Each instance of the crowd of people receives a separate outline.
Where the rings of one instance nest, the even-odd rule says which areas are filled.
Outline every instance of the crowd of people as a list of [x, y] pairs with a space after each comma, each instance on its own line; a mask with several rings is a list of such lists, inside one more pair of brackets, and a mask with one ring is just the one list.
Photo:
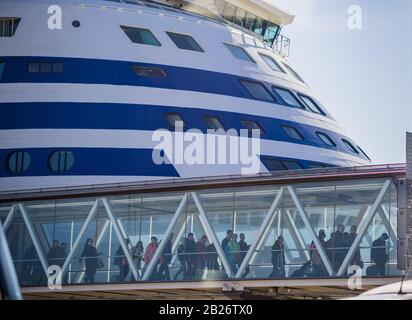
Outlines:
[[[320, 230], [316, 241], [312, 241], [309, 251], [309, 261], [293, 272], [289, 277], [321, 277], [329, 275], [320, 251], [325, 252], [336, 275], [357, 236], [357, 227], [353, 225], [347, 233], [343, 224], [339, 224], [328, 240], [324, 230]], [[190, 232], [181, 241], [177, 246], [175, 255], [179, 262], [179, 268], [173, 276], [173, 280], [201, 280], [206, 269], [211, 272], [220, 270], [217, 251], [214, 244], [210, 242], [207, 236], [203, 234], [196, 242], [194, 233]], [[232, 272], [232, 276], [237, 274], [249, 249], [244, 232], [239, 234], [227, 229], [226, 236], [220, 244]], [[160, 244], [156, 236], [152, 236], [145, 248], [141, 239], [133, 247], [129, 238], [124, 240], [135, 268], [140, 274], [144, 274], [152, 260]], [[383, 233], [378, 239], [374, 240], [370, 252], [371, 264], [366, 270], [367, 276], [385, 276], [388, 260], [387, 247], [388, 233]], [[104, 264], [94, 244], [93, 239], [88, 238], [80, 256], [79, 262], [84, 260], [85, 270], [85, 283], [94, 283], [97, 270], [103, 268]], [[150, 280], [172, 280], [169, 267], [172, 263], [174, 234], [172, 233], [166, 241], [161, 254], [152, 270]], [[276, 237], [270, 251], [272, 269], [269, 278], [282, 278], [287, 276], [286, 271], [285, 246], [283, 235]], [[66, 243], [54, 240], [47, 256], [48, 264], [62, 267], [67, 257], [68, 249]], [[129, 262], [120, 244], [113, 258], [113, 265], [119, 267], [118, 282], [127, 282], [130, 271]], [[26, 277], [33, 277], [41, 274], [41, 265], [38, 260], [35, 248], [31, 246], [25, 253], [26, 262], [23, 267]], [[363, 269], [364, 263], [361, 259], [361, 255], [359, 245], [353, 254], [347, 266], [356, 265]], [[250, 272], [250, 265], [245, 265], [242, 277], [246, 277]], [[323, 246], [323, 250], [318, 250], [317, 245]], [[41, 278], [36, 280], [40, 284]]]

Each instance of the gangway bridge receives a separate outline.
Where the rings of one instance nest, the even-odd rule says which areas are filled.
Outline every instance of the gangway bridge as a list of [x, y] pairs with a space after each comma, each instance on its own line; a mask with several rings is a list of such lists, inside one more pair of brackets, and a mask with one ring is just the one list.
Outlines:
[[[0, 194], [0, 216], [24, 298], [29, 299], [163, 299], [240, 299], [256, 297], [272, 299], [294, 298], [299, 299], [348, 297], [377, 286], [399, 281], [410, 266], [410, 252], [407, 230], [412, 230], [410, 200], [411, 181], [406, 179], [406, 166], [402, 164], [346, 168], [328, 168], [270, 173], [253, 176], [234, 176], [168, 180], [133, 183], [4, 192]], [[236, 234], [237, 238], [227, 245], [227, 230]], [[383, 254], [387, 259], [376, 261], [372, 252]], [[88, 244], [97, 250], [87, 250]]]

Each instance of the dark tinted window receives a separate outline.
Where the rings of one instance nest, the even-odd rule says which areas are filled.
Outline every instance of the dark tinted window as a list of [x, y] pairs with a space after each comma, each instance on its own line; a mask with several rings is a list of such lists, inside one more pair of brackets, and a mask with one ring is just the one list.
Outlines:
[[57, 151], [52, 154], [49, 159], [49, 166], [52, 172], [62, 172], [70, 170], [74, 164], [74, 156], [72, 152], [68, 151]]
[[14, 36], [21, 19], [19, 18], [11, 17], [9, 18], [0, 18], [0, 37], [10, 37]]
[[276, 61], [276, 60], [269, 56], [262, 54], [260, 54], [260, 55], [265, 62], [269, 65], [269, 67], [275, 71], [282, 72], [284, 73], [284, 71]]
[[166, 113], [165, 116], [168, 123], [171, 127], [175, 128], [176, 124], [174, 123], [178, 122], [182, 122], [183, 123], [183, 127], [187, 126], [186, 125], [184, 121], [180, 115], [176, 113]]
[[309, 97], [301, 94], [299, 94], [300, 98], [302, 99], [305, 104], [312, 112], [320, 114], [325, 115], [323, 111], [321, 109], [312, 98]]
[[210, 129], [214, 129], [216, 130], [221, 129], [225, 129], [223, 124], [220, 120], [219, 118], [212, 116], [205, 116], [204, 119], [207, 124], [208, 128]]
[[148, 45], [157, 46], [161, 46], [160, 42], [157, 39], [150, 30], [142, 28], [130, 27], [125, 26], [121, 26], [121, 28], [133, 43], [143, 44]]
[[262, 136], [265, 132], [261, 126], [256, 122], [251, 120], [241, 120], [241, 124], [247, 129], [251, 132], [250, 133], [255, 129], [260, 130]]
[[59, 63], [43, 62], [40, 63], [36, 62], [31, 62], [33, 63], [28, 63], [28, 67], [27, 69], [29, 73], [62, 73], [64, 68], [63, 63]]
[[184, 50], [188, 50], [200, 52], [204, 52], [204, 51], [200, 46], [193, 38], [192, 36], [170, 32], [166, 32], [167, 34], [177, 47]]
[[297, 161], [291, 160], [285, 160], [281, 162], [283, 163], [283, 165], [289, 170], [298, 170], [303, 169], [302, 165]]
[[329, 137], [330, 136], [326, 134], [321, 132], [316, 132], [317, 136], [327, 145], [334, 147], [336, 147], [336, 145], [334, 141]]
[[304, 109], [304, 106], [300, 103], [296, 97], [290, 90], [282, 88], [276, 87], [274, 85], [273, 89], [281, 98], [286, 105], [299, 108]]
[[281, 161], [273, 158], [262, 157], [261, 160], [264, 165], [267, 169], [267, 170], [271, 172], [274, 171], [282, 171], [287, 170], [287, 169]]
[[358, 146], [358, 148], [362, 153], [368, 160], [372, 160], [370, 158], [361, 147]]
[[3, 71], [4, 73], [5, 63], [4, 62], [0, 62], [0, 80], [2, 79]]
[[301, 134], [296, 128], [288, 126], [281, 126], [285, 133], [291, 138], [297, 140], [303, 140], [304, 138]]
[[30, 165], [31, 161], [30, 155], [26, 152], [21, 151], [17, 151], [12, 153], [11, 153], [8, 158], [7, 165], [9, 171], [13, 173], [21, 173], [27, 170]]
[[359, 154], [359, 152], [354, 146], [352, 143], [345, 139], [342, 139], [342, 140], [348, 148], [350, 150], [354, 153]]
[[236, 46], [224, 43], [226, 44], [223, 44], [227, 47], [232, 54], [232, 55], [238, 59], [246, 61], [255, 63], [255, 62], [243, 48], [241, 47]]
[[133, 66], [132, 68], [136, 75], [145, 77], [158, 78], [166, 77], [167, 76], [166, 72], [162, 69], [161, 68], [143, 67], [137, 66]]
[[264, 85], [258, 82], [247, 80], [241, 80], [241, 82], [248, 92], [255, 98], [262, 100], [273, 101], [274, 103], [275, 99], [274, 98], [269, 92]]

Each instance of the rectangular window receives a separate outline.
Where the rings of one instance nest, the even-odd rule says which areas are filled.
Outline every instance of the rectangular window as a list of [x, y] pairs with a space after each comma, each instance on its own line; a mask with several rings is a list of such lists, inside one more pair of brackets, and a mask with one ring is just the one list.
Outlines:
[[[167, 122], [172, 128], [179, 127], [186, 127], [186, 125], [184, 121], [180, 115], [176, 113], [166, 113], [165, 115]], [[181, 126], [176, 126], [176, 122], [180, 123], [183, 125]]]
[[249, 62], [255, 63], [255, 62], [243, 48], [238, 46], [233, 45], [224, 43], [224, 44], [229, 50], [232, 54], [233, 56], [240, 60], [243, 60]]
[[204, 119], [207, 124], [208, 128], [211, 129], [217, 130], [222, 129], [224, 130], [225, 129], [223, 123], [221, 122], [219, 118], [212, 116], [205, 116]]
[[354, 153], [359, 154], [359, 152], [354, 146], [352, 143], [345, 139], [342, 139], [342, 140], [349, 149]]
[[261, 157], [261, 160], [262, 162], [269, 172], [283, 171], [287, 170], [287, 169], [282, 162], [282, 161], [272, 158], [268, 157]]
[[47, 62], [43, 63], [31, 62], [33, 63], [28, 63], [28, 67], [27, 69], [29, 73], [62, 73], [63, 71], [63, 63], [49, 63]]
[[123, 26], [121, 26], [121, 28], [128, 37], [133, 43], [156, 46], [161, 46], [160, 42], [157, 39], [150, 30], [142, 28]]
[[133, 66], [132, 68], [136, 75], [145, 77], [156, 78], [163, 78], [167, 76], [166, 72], [163, 69], [159, 68], [143, 67], [137, 66]]
[[247, 129], [251, 132], [250, 133], [255, 129], [256, 130], [260, 130], [262, 136], [265, 133], [261, 126], [256, 122], [251, 120], [241, 120], [241, 124]]
[[304, 107], [295, 96], [291, 91], [283, 88], [273, 86], [272, 89], [279, 95], [286, 105], [299, 108], [304, 109]]
[[247, 80], [240, 80], [243, 85], [250, 94], [255, 98], [262, 100], [270, 101], [274, 102], [276, 101], [272, 95], [269, 92], [264, 85], [258, 82]]
[[14, 35], [21, 20], [21, 18], [11, 17], [9, 18], [0, 18], [0, 37], [10, 37], [14, 36]]
[[332, 147], [336, 147], [336, 145], [334, 141], [329, 137], [330, 136], [326, 134], [321, 132], [316, 132], [317, 136], [327, 145]]
[[290, 170], [299, 170], [303, 169], [302, 165], [297, 161], [291, 160], [284, 160], [282, 162], [287, 169]]
[[304, 83], [304, 81], [295, 70], [294, 70], [287, 64], [283, 62], [282, 63], [283, 65], [295, 78]]
[[301, 134], [296, 128], [288, 126], [281, 126], [281, 127], [288, 136], [289, 137], [295, 140], [304, 140], [303, 136]]
[[284, 73], [284, 71], [276, 61], [276, 60], [269, 56], [264, 54], [259, 53], [259, 54], [264, 61], [269, 65], [269, 67], [275, 71]]
[[0, 80], [2, 79], [3, 71], [4, 73], [5, 63], [4, 62], [0, 62]]
[[307, 96], [300, 94], [299, 95], [299, 96], [303, 101], [305, 104], [309, 109], [311, 111], [315, 113], [325, 115], [325, 114], [320, 108], [314, 101], [313, 99]]
[[195, 51], [200, 52], [204, 52], [204, 51], [200, 46], [194, 39], [192, 36], [170, 32], [166, 32], [167, 34], [174, 43], [179, 49]]

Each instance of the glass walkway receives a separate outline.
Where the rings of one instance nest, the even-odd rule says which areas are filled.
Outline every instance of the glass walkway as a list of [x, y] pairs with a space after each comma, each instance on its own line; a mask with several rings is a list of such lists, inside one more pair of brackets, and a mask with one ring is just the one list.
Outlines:
[[247, 177], [225, 177], [201, 179], [176, 180], [117, 185], [108, 185], [0, 194], [0, 216], [21, 285], [26, 286], [47, 286], [49, 274], [61, 271], [63, 285], [95, 284], [144, 283], [260, 280], [275, 279], [289, 280], [304, 279], [341, 279], [360, 271], [364, 277], [397, 277], [402, 274], [397, 267], [397, 191], [398, 181], [405, 179], [405, 165], [392, 165], [353, 168], [335, 168], [279, 173]]

